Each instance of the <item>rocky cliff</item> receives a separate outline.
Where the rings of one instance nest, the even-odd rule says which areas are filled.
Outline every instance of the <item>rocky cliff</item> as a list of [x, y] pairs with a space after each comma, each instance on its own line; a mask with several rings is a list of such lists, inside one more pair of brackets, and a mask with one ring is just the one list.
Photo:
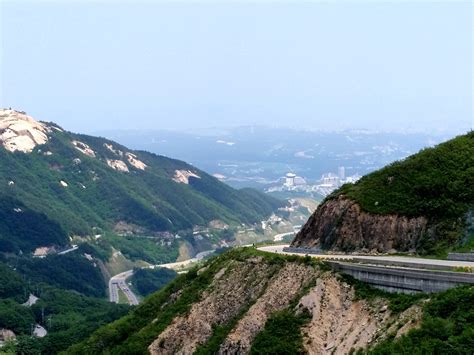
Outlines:
[[318, 208], [292, 242], [292, 247], [319, 248], [341, 251], [382, 252], [407, 251], [412, 252], [416, 250], [419, 243], [424, 234], [428, 233], [428, 220], [424, 217], [407, 217], [394, 214], [384, 215], [373, 214], [362, 211], [359, 204], [343, 195], [341, 195], [333, 199], [329, 199]]

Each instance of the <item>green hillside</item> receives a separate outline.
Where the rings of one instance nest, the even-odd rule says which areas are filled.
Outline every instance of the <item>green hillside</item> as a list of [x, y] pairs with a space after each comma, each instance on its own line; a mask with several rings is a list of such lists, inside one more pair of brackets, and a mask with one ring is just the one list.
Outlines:
[[[0, 352], [4, 354], [54, 354], [85, 338], [98, 327], [125, 315], [129, 308], [128, 306], [112, 304], [105, 300], [86, 296], [77, 293], [56, 288], [41, 282], [36, 282], [24, 274], [21, 275], [5, 264], [0, 261], [0, 329], [9, 329], [17, 335], [16, 341], [7, 344]], [[48, 333], [46, 337], [42, 338], [31, 337], [31, 328], [35, 323], [44, 327]], [[34, 305], [30, 306], [23, 305], [31, 292], [40, 298]]]
[[396, 214], [412, 217], [423, 216], [427, 217], [431, 225], [436, 225], [437, 232], [445, 235], [444, 241], [448, 246], [457, 241], [465, 228], [464, 217], [466, 213], [474, 208], [474, 131], [460, 136], [431, 148], [426, 149], [401, 161], [396, 162], [384, 168], [365, 176], [355, 184], [347, 184], [330, 196], [329, 199], [342, 194], [358, 202], [363, 210], [376, 214]]
[[[133, 151], [107, 139], [71, 133], [52, 128], [46, 144], [36, 146], [31, 153], [9, 151], [0, 146], [0, 251], [10, 252], [19, 250], [30, 251], [39, 246], [50, 245], [64, 245], [70, 236], [77, 235], [82, 236], [95, 234], [93, 229], [110, 230], [119, 222], [131, 230], [149, 234], [165, 231], [173, 232], [192, 229], [195, 225], [206, 226], [211, 220], [220, 220], [229, 224], [251, 224], [259, 221], [272, 213], [284, 203], [253, 190], [235, 190], [202, 171], [184, 162], [141, 151]], [[180, 183], [173, 180], [178, 171], [191, 172], [188, 183]], [[106, 161], [121, 161], [128, 171], [122, 171], [112, 168]], [[93, 151], [93, 156], [84, 154], [72, 142]], [[134, 166], [129, 160], [129, 156], [147, 166], [142, 169]]]

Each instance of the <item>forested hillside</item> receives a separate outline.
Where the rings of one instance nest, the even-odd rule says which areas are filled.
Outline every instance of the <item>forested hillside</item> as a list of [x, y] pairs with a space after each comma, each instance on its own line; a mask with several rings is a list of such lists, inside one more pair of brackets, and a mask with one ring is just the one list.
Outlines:
[[273, 213], [283, 203], [253, 190], [235, 190], [202, 171], [186, 163], [150, 153], [133, 151], [107, 139], [70, 133], [51, 123], [39, 123], [23, 113], [11, 110], [1, 110], [0, 122], [0, 251], [8, 252], [31, 251], [40, 246], [65, 245], [72, 235], [84, 236], [96, 234], [94, 229], [143, 234], [152, 234], [167, 231], [172, 232], [191, 229], [195, 226], [205, 226], [214, 219], [230, 224], [250, 224], [258, 222]]
[[[1, 353], [11, 354], [15, 353], [30, 354], [56, 354], [60, 351], [64, 350], [72, 344], [82, 340], [98, 327], [125, 315], [129, 308], [128, 306], [112, 304], [104, 300], [53, 287], [44, 282], [36, 282], [26, 274], [21, 275], [5, 264], [0, 261], [0, 329], [7, 329], [14, 332], [17, 340], [6, 344]], [[49, 333], [44, 337], [31, 337], [31, 333], [37, 324], [41, 326]], [[26, 304], [30, 294], [34, 294], [39, 299], [31, 305]], [[53, 273], [51, 279], [58, 278]]]

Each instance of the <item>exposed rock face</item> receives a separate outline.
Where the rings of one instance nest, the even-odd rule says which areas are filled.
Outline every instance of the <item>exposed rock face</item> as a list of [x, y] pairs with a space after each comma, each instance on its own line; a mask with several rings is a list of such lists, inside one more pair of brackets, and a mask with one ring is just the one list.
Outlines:
[[300, 292], [301, 288], [317, 276], [313, 268], [294, 263], [285, 265], [271, 281], [264, 293], [248, 311], [229, 335], [220, 348], [219, 354], [249, 354], [254, 337], [264, 328], [266, 322], [271, 314], [288, 306], [295, 296]]
[[90, 148], [90, 146], [85, 143], [78, 141], [75, 140], [71, 142], [77, 150], [86, 155], [90, 157], [95, 158], [96, 157], [96, 153]]
[[173, 180], [174, 181], [178, 183], [189, 184], [189, 178], [192, 177], [196, 178], [200, 178], [201, 177], [189, 170], [176, 170], [174, 175]]
[[17, 337], [16, 336], [14, 332], [8, 329], [0, 329], [0, 341], [4, 341], [13, 340]]
[[30, 153], [37, 145], [45, 144], [48, 140], [47, 134], [51, 129], [44, 124], [36, 121], [31, 117], [22, 112], [6, 109], [0, 109], [0, 144], [2, 144], [4, 148], [12, 152], [19, 151], [26, 153]]
[[177, 317], [173, 321], [150, 346], [149, 350], [151, 354], [192, 354], [200, 344], [204, 344], [213, 332], [213, 326], [226, 323], [238, 314], [241, 309], [259, 297], [266, 285], [264, 281], [270, 277], [273, 268], [257, 258], [249, 262], [243, 263], [235, 263], [227, 268], [223, 269], [215, 275], [214, 280], [210, 288], [204, 292], [200, 301], [194, 304], [187, 315]]
[[[328, 274], [318, 279], [316, 287], [312, 288], [308, 294], [301, 298], [298, 307], [308, 309], [312, 316], [311, 321], [301, 330], [304, 337], [304, 345], [308, 354], [347, 354], [352, 349], [365, 348], [384, 338], [389, 334], [394, 333], [397, 337], [416, 327], [423, 313], [420, 306], [415, 305], [398, 315], [392, 315], [385, 300], [379, 299], [372, 302], [365, 300], [356, 300], [353, 287], [339, 280], [333, 274]], [[386, 330], [390, 325], [390, 331]]]
[[106, 161], [109, 167], [121, 172], [129, 172], [128, 165], [127, 167], [126, 163], [121, 160], [111, 160], [107, 159]]
[[135, 154], [129, 153], [127, 153], [125, 154], [130, 165], [131, 165], [135, 168], [141, 170], [146, 170], [144, 169], [148, 166], [146, 164], [139, 160]]
[[320, 247], [327, 249], [342, 251], [382, 252], [401, 251], [414, 251], [422, 235], [428, 232], [428, 220], [424, 217], [411, 218], [395, 215], [377, 215], [364, 212], [357, 203], [341, 195], [339, 197], [327, 201], [320, 205], [296, 237], [292, 244], [293, 247]]
[[[108, 149], [109, 151], [122, 158], [125, 157], [130, 165], [137, 169], [142, 170], [146, 170], [144, 169], [148, 166], [146, 164], [139, 160], [137, 156], [136, 155], [129, 152], [124, 152], [118, 149], [115, 149], [113, 145], [112, 144], [104, 143], [104, 147]], [[127, 171], [122, 169], [124, 164], [120, 164], [122, 168], [113, 167], [112, 165], [108, 164], [110, 166], [117, 170], [119, 170], [124, 172]], [[120, 162], [124, 162], [120, 160], [111, 160], [110, 161]]]

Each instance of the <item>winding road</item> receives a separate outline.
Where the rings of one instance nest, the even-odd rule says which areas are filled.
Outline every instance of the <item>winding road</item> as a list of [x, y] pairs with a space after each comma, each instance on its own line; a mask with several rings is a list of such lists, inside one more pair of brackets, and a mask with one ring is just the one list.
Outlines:
[[[130, 305], [139, 305], [139, 299], [129, 287], [126, 280], [133, 275], [133, 270], [127, 270], [111, 277], [109, 281], [109, 301], [115, 303], [119, 303], [119, 290], [121, 290], [125, 295]], [[180, 271], [191, 264], [199, 261], [203, 259], [214, 252], [214, 250], [209, 250], [197, 254], [196, 256], [190, 259], [183, 261], [179, 262], [169, 263], [154, 265], [149, 266], [148, 268], [154, 269], [159, 267], [172, 269], [176, 271]]]

